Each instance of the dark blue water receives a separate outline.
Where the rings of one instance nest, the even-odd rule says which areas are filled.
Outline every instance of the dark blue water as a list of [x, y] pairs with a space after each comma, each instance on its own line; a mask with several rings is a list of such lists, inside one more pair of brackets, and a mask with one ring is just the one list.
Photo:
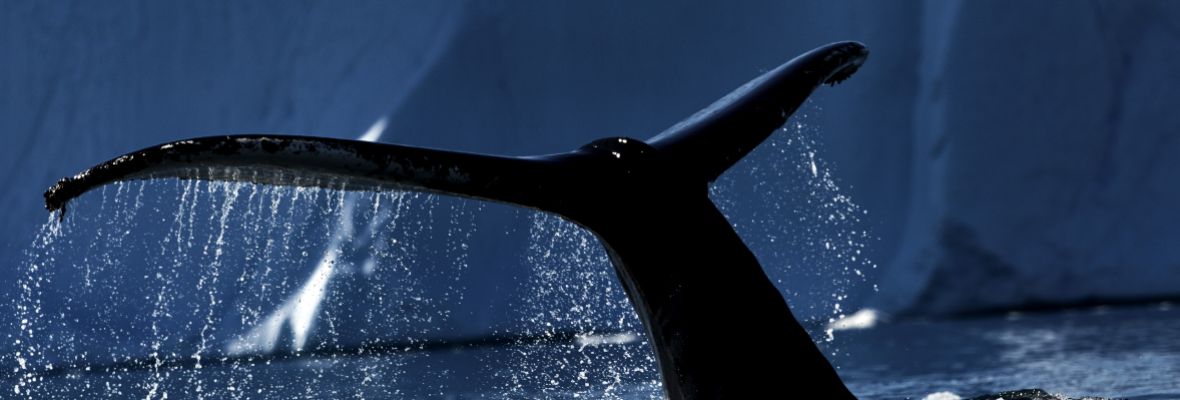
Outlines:
[[[835, 358], [849, 387], [862, 399], [922, 399], [937, 393], [954, 393], [963, 397], [1018, 388], [1039, 387], [1060, 394], [1073, 396], [1092, 395], [1138, 399], [1180, 399], [1176, 378], [1180, 373], [1180, 311], [1158, 306], [1104, 310], [1082, 310], [1013, 318], [1000, 317], [965, 320], [887, 324], [867, 330], [839, 333], [835, 342], [845, 353]], [[448, 398], [452, 399], [565, 398], [659, 399], [659, 386], [642, 341], [615, 344], [514, 345], [368, 356], [342, 356], [208, 366], [198, 369], [184, 367], [134, 371], [80, 372], [51, 377], [35, 383], [36, 398], [162, 398], [166, 392], [169, 398]], [[11, 388], [15, 383], [11, 376], [3, 382]]]
[[939, 321], [917, 321], [880, 325], [871, 329], [836, 333], [841, 354], [834, 358], [840, 367], [840, 373], [854, 392], [866, 399], [890, 399], [921, 398], [927, 394], [946, 391], [966, 397], [1022, 388], [1042, 388], [1050, 392], [1074, 397], [1089, 396], [1144, 399], [1180, 399], [1180, 310], [1167, 304], [1122, 308], [1094, 308], [1048, 313]]

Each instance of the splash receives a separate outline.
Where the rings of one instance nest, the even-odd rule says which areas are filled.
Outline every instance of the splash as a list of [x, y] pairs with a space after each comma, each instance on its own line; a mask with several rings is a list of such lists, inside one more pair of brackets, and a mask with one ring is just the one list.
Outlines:
[[834, 355], [839, 351], [833, 344], [833, 331], [825, 327], [852, 314], [848, 305], [855, 301], [851, 296], [869, 289], [869, 277], [878, 267], [868, 256], [866, 247], [877, 238], [865, 228], [867, 211], [858, 206], [841, 187], [830, 164], [822, 158], [823, 149], [818, 128], [808, 123], [808, 115], [819, 111], [812, 105], [807, 112], [799, 112], [781, 129], [711, 186], [710, 196], [731, 222], [735, 229], [759, 259], [768, 275], [778, 286], [798, 317], [803, 317], [815, 340], [825, 342], [828, 353]]
[[[400, 374], [401, 358], [365, 362], [337, 355], [350, 349], [363, 351], [370, 341], [412, 341], [441, 335], [453, 319], [451, 306], [465, 288], [455, 284], [467, 268], [463, 242], [473, 230], [478, 204], [450, 202], [432, 218], [440, 203], [435, 196], [415, 193], [349, 193], [335, 190], [278, 188], [239, 183], [165, 180], [117, 183], [80, 200], [64, 223], [48, 219], [27, 251], [18, 284], [21, 289], [17, 303], [20, 336], [11, 341], [12, 375], [0, 379], [11, 382], [12, 394], [29, 398], [128, 397], [257, 398], [259, 389], [269, 391], [265, 397], [285, 398], [294, 391], [310, 397], [339, 397], [340, 373], [353, 369], [371, 383], [354, 389], [357, 394], [381, 393], [389, 378]], [[313, 364], [297, 368], [304, 380], [283, 383], [268, 365], [302, 359]], [[406, 257], [420, 247], [434, 247], [438, 257], [428, 262]], [[408, 210], [426, 210], [425, 215], [406, 215]], [[373, 379], [377, 372], [387, 380]]]
[[[47, 219], [21, 266], [19, 308], [20, 336], [12, 340], [3, 366], [12, 373], [0, 377], [16, 397], [45, 399], [90, 398], [340, 398], [433, 397], [459, 394], [615, 398], [650, 398], [661, 393], [649, 347], [640, 339], [642, 330], [600, 245], [591, 234], [555, 216], [414, 192], [375, 193], [186, 180], [153, 180], [115, 184], [76, 200], [65, 222]], [[471, 297], [471, 290], [488, 283], [468, 276], [468, 270], [489, 268], [470, 247], [503, 234], [498, 226], [477, 229], [476, 220], [508, 211], [510, 223], [526, 226], [520, 246], [519, 267], [497, 266], [507, 273], [518, 267], [517, 287], [490, 294], [515, 298], [507, 311], [483, 306], [488, 295]], [[513, 324], [493, 326], [493, 332], [472, 331], [482, 313], [496, 313]]]
[[[316, 318], [327, 293], [329, 284], [339, 271], [349, 266], [337, 265], [345, 252], [360, 253], [367, 252], [362, 247], [366, 242], [351, 240], [358, 235], [354, 226], [357, 203], [356, 194], [346, 194], [341, 192], [339, 198], [339, 214], [329, 241], [310, 276], [300, 289], [243, 336], [236, 339], [228, 345], [226, 352], [231, 355], [259, 353], [269, 353], [280, 347], [279, 337], [289, 326], [291, 338], [289, 345], [296, 353], [304, 349]], [[374, 213], [363, 236], [372, 237], [377, 234], [377, 228], [390, 219], [392, 213], [380, 207], [379, 197], [374, 203]], [[362, 262], [364, 275], [372, 275], [377, 266], [376, 256], [370, 255]], [[401, 198], [408, 193], [392, 193], [397, 215], [404, 211], [405, 203]], [[377, 251], [385, 250], [383, 245], [378, 245]]]
[[529, 214], [529, 244], [524, 257], [532, 272], [527, 286], [529, 301], [524, 304], [524, 326], [540, 330], [532, 333], [542, 337], [573, 336], [573, 341], [545, 348], [533, 346], [521, 348], [514, 356], [519, 368], [502, 371], [507, 385], [501, 388], [513, 398], [558, 397], [618, 399], [625, 398], [660, 398], [662, 390], [654, 357], [643, 335], [643, 328], [617, 278], [605, 250], [591, 233], [559, 217], [540, 213]]

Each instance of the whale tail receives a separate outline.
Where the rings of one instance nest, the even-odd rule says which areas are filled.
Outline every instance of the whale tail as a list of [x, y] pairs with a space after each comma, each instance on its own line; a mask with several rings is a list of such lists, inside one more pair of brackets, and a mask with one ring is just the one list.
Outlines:
[[116, 181], [163, 178], [171, 178], [245, 182], [285, 186], [319, 187], [346, 190], [387, 190], [400, 189], [432, 192], [490, 200], [534, 207], [531, 202], [539, 186], [545, 186], [548, 160], [544, 157], [501, 157], [353, 140], [289, 135], [236, 135], [193, 138], [150, 147], [126, 154], [97, 165], [74, 176], [61, 179], [44, 194], [46, 207], [50, 211], [63, 210], [69, 201], [94, 188]]
[[[834, 399], [853, 398], [788, 307], [755, 258], [707, 196], [707, 185], [783, 125], [817, 87], [846, 80], [863, 64], [869, 52], [858, 42], [841, 42], [814, 49], [757, 78], [684, 121], [645, 142], [627, 138], [600, 139], [571, 152], [531, 157], [503, 157], [337, 139], [267, 135], [209, 137], [168, 143], [124, 155], [58, 182], [44, 194], [48, 210], [63, 210], [67, 202], [93, 188], [118, 180], [169, 177], [253, 182], [266, 184], [327, 187], [348, 190], [410, 189], [503, 202], [559, 214], [586, 227], [600, 238], [655, 350], [666, 392], [673, 399], [765, 397], [769, 393], [818, 393], [814, 397]], [[743, 343], [757, 343], [753, 349], [730, 349]]]
[[[43, 194], [48, 211], [62, 210], [68, 202], [90, 190], [115, 181], [172, 177], [176, 178], [250, 182], [276, 185], [329, 187], [350, 190], [376, 190], [396, 188], [437, 192], [544, 209], [546, 188], [562, 177], [550, 172], [563, 156], [503, 157], [340, 139], [283, 135], [235, 135], [187, 139], [146, 148], [108, 160], [71, 177], [63, 178]], [[780, 127], [820, 84], [836, 84], [848, 78], [862, 65], [869, 51], [857, 42], [839, 42], [814, 49], [753, 80], [703, 110], [646, 141], [673, 167], [685, 175], [711, 182]]]
[[712, 181], [762, 142], [785, 122], [810, 95], [814, 89], [823, 84], [835, 85], [847, 79], [858, 70], [868, 56], [868, 49], [857, 42], [841, 42], [820, 47], [801, 55], [745, 84], [694, 115], [650, 139], [648, 143], [669, 157], [671, 162], [686, 173]]

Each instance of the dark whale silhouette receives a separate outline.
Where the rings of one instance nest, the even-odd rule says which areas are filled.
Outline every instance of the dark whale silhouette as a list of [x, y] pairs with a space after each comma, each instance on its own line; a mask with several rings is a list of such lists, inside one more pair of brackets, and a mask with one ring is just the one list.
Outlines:
[[503, 157], [346, 140], [278, 135], [221, 136], [184, 140], [144, 149], [107, 161], [73, 177], [62, 179], [45, 193], [47, 209], [64, 213], [68, 201], [95, 187], [117, 180], [171, 177], [322, 187], [347, 190], [419, 190], [514, 204], [559, 214], [596, 234], [607, 249], [617, 273], [644, 326], [655, 351], [667, 396], [672, 399], [748, 398], [795, 396], [830, 399], [854, 398], [794, 316], [753, 255], [708, 197], [708, 184], [778, 129], [819, 85], [839, 83], [852, 75], [866, 59], [869, 51], [857, 42], [840, 42], [814, 49], [751, 81], [695, 115], [647, 141], [629, 138], [604, 138], [567, 153], [527, 157]]

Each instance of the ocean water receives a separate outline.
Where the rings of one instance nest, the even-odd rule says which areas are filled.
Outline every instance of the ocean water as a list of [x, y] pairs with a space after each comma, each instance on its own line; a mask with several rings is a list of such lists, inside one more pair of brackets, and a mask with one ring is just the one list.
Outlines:
[[832, 358], [839, 367], [839, 373], [854, 392], [864, 399], [920, 399], [931, 393], [950, 392], [965, 397], [1024, 388], [1041, 388], [1052, 393], [1071, 397], [1094, 396], [1137, 399], [1180, 399], [1180, 310], [1167, 302], [1140, 306], [1111, 308], [1103, 307], [1028, 314], [1016, 313], [978, 318], [887, 323], [866, 330], [835, 332], [841, 353]]
[[[1180, 375], [1180, 312], [1162, 305], [1143, 307], [1070, 311], [1015, 317], [1006, 316], [946, 321], [915, 321], [880, 325], [871, 329], [837, 334], [836, 340], [846, 353], [834, 358], [849, 387], [862, 399], [925, 399], [937, 393], [970, 396], [1022, 388], [1041, 388], [1065, 396], [1098, 396], [1133, 399], [1180, 399], [1176, 377]], [[376, 354], [351, 354], [214, 362], [198, 369], [191, 365], [128, 369], [77, 371], [47, 376], [24, 394], [32, 398], [356, 398], [506, 399], [527, 398], [584, 399], [661, 399], [656, 373], [642, 356], [648, 349], [643, 341], [629, 338], [618, 341], [496, 345]], [[18, 385], [11, 375], [3, 381], [9, 388]], [[10, 391], [0, 398], [24, 397]]]

